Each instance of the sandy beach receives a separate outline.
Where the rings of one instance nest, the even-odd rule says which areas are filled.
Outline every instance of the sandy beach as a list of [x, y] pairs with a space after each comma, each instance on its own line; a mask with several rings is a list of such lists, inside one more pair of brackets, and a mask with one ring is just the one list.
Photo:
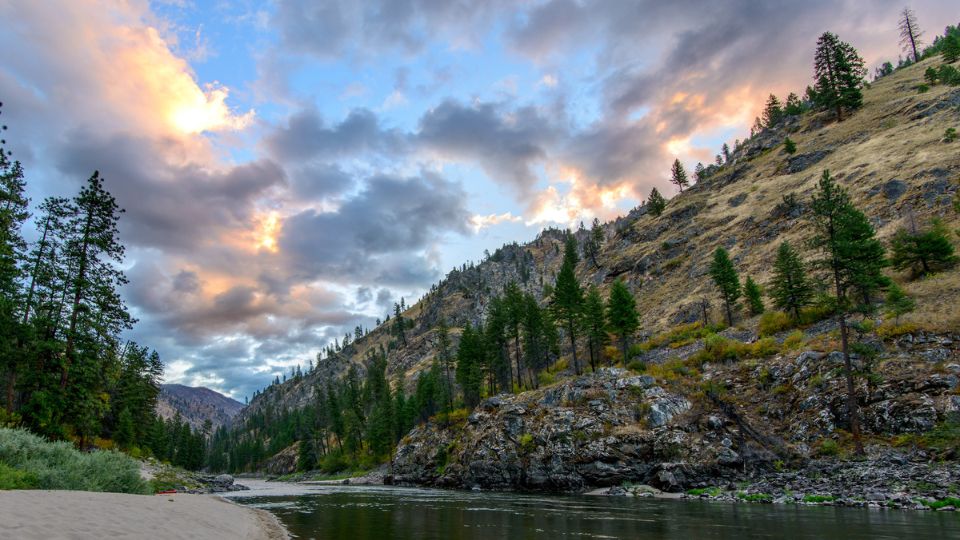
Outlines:
[[128, 539], [185, 539], [212, 540], [216, 539], [271, 540], [287, 539], [288, 535], [273, 515], [261, 510], [241, 506], [214, 496], [181, 494], [161, 496], [149, 496], [71, 491], [24, 490], [20, 491], [0, 491], [0, 539], [32, 540], [121, 538]]

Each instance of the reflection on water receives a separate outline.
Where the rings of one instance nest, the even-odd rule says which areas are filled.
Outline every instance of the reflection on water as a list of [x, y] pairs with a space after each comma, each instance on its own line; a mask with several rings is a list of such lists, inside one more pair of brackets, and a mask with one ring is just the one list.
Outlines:
[[298, 539], [483, 539], [506, 538], [531, 539], [592, 539], [809, 538], [871, 539], [960, 538], [960, 513], [920, 512], [781, 505], [730, 504], [701, 501], [663, 500], [609, 497], [520, 495], [508, 493], [467, 492], [375, 486], [309, 486], [252, 482], [253, 491], [231, 493], [238, 502], [273, 511]]

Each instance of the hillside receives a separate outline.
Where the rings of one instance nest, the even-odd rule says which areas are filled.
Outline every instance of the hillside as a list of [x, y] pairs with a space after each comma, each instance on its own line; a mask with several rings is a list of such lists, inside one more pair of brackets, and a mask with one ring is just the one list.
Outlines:
[[214, 430], [222, 426], [228, 425], [235, 416], [243, 409], [244, 405], [239, 402], [207, 388], [201, 387], [193, 387], [177, 384], [163, 384], [157, 400], [157, 414], [165, 420], [173, 418], [178, 414], [195, 430], [203, 429], [205, 422], [209, 420]]
[[[792, 117], [746, 141], [723, 167], [670, 201], [662, 215], [653, 216], [642, 206], [603, 227], [604, 240], [595, 261], [582, 255], [576, 274], [582, 284], [597, 284], [605, 296], [613, 280], [621, 278], [636, 298], [642, 325], [635, 341], [645, 341], [641, 359], [649, 370], [643, 376], [623, 370], [577, 377], [562, 362], [570, 353], [565, 345], [551, 386], [513, 396], [490, 397], [474, 414], [445, 430], [429, 423], [414, 429], [397, 450], [397, 475], [408, 482], [440, 485], [572, 489], [660, 477], [661, 487], [674, 489], [700, 482], [727, 466], [746, 466], [749, 455], [766, 464], [814, 457], [827, 439], [845, 445], [840, 379], [836, 364], [836, 326], [828, 320], [803, 328], [798, 336], [784, 330], [771, 338], [769, 351], [740, 354], [741, 362], [704, 363], [705, 340], [711, 334], [699, 326], [701, 299], [710, 303], [710, 323], [722, 321], [718, 295], [706, 271], [717, 245], [729, 250], [740, 275], [767, 284], [778, 245], [785, 240], [802, 247], [812, 234], [807, 218], [810, 198], [821, 173], [828, 168], [872, 223], [884, 244], [911, 218], [924, 226], [934, 217], [942, 218], [951, 231], [960, 229], [960, 214], [953, 209], [960, 182], [960, 143], [943, 141], [945, 129], [960, 126], [960, 89], [940, 84], [918, 93], [925, 68], [940, 61], [933, 58], [878, 80], [864, 91], [864, 106], [844, 122], [833, 122], [824, 112]], [[401, 378], [409, 390], [435, 357], [438, 321], [448, 322], [455, 347], [463, 325], [484, 321], [491, 301], [512, 281], [544, 304], [544, 287], [553, 283], [562, 260], [564, 232], [549, 229], [527, 244], [505, 246], [479, 263], [455, 270], [403, 315], [411, 324], [403, 347], [386, 324], [317, 363], [315, 370], [264, 390], [237, 418], [240, 435], [248, 419], [311, 405], [318, 389], [354, 365], [363, 373], [370, 352], [387, 350], [387, 376]], [[956, 389], [960, 317], [960, 272], [956, 268], [918, 280], [887, 270], [917, 303], [917, 310], [902, 317], [898, 332], [864, 338], [874, 343], [878, 356], [862, 368], [878, 375], [863, 381], [864, 413], [872, 443], [888, 448], [894, 435], [924, 436], [957, 410]], [[735, 327], [722, 331], [719, 338], [750, 345], [760, 343], [757, 318], [741, 312]], [[798, 144], [797, 154], [786, 155], [781, 144], [787, 135]], [[672, 462], [685, 463], [686, 477], [663, 466]], [[727, 397], [702, 389], [719, 381]], [[587, 233], [577, 233], [582, 247]]]

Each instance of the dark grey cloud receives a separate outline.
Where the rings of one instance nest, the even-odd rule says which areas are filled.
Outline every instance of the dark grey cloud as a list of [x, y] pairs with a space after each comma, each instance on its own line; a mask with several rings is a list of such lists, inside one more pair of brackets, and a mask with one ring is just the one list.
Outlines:
[[338, 163], [309, 163], [301, 166], [291, 166], [292, 172], [290, 173], [292, 188], [297, 196], [311, 200], [321, 199], [339, 196], [355, 185], [355, 181], [352, 175], [344, 170]]
[[271, 154], [281, 160], [304, 161], [314, 159], [331, 159], [349, 157], [364, 153], [400, 152], [405, 141], [401, 134], [396, 131], [382, 128], [376, 115], [368, 109], [355, 109], [339, 124], [327, 126], [315, 108], [305, 108], [292, 115], [285, 126], [277, 128], [268, 135], [265, 142], [267, 148]]
[[137, 245], [189, 252], [227, 232], [249, 226], [255, 201], [272, 189], [286, 184], [286, 173], [272, 160], [260, 160], [220, 170], [212, 170], [198, 164], [170, 164], [165, 156], [179, 154], [181, 150], [175, 141], [150, 139], [124, 134], [101, 136], [86, 129], [79, 129], [68, 133], [54, 150], [58, 171], [75, 182], [63, 192], [70, 193], [95, 170], [99, 170], [108, 189], [127, 212], [121, 222], [121, 236], [124, 241]]
[[534, 166], [548, 157], [548, 146], [557, 140], [559, 132], [537, 108], [529, 106], [512, 109], [491, 103], [478, 103], [470, 106], [451, 100], [447, 100], [426, 113], [420, 120], [417, 140], [424, 147], [450, 158], [470, 160], [478, 163], [494, 181], [509, 185], [521, 199], [528, 199], [537, 180], [533, 171]]
[[307, 0], [279, 0], [272, 24], [279, 30], [282, 47], [299, 53], [325, 59], [346, 55], [364, 58], [385, 49], [411, 54], [420, 52], [428, 41], [439, 39], [458, 46], [477, 45], [490, 24], [509, 7], [517, 2], [510, 0], [488, 0], [480, 2], [465, 0], [376, 0], [361, 2], [349, 0], [333, 0], [322, 2]]
[[366, 180], [363, 191], [344, 202], [336, 211], [326, 212], [307, 210], [284, 220], [279, 245], [298, 276], [336, 280], [350, 280], [354, 283], [415, 284], [423, 285], [435, 277], [435, 271], [420, 251], [428, 247], [444, 233], [450, 231], [466, 234], [469, 214], [465, 207], [465, 194], [461, 186], [430, 173], [424, 173], [416, 177], [375, 176]]

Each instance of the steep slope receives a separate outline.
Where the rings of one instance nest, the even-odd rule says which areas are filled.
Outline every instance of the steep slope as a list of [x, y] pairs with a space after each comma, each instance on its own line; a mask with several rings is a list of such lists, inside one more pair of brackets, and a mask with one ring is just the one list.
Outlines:
[[243, 409], [244, 404], [204, 387], [192, 387], [176, 384], [163, 384], [157, 400], [157, 412], [164, 420], [173, 418], [178, 414], [194, 429], [202, 429], [208, 419], [211, 423], [213, 430], [229, 424], [234, 417]]
[[[605, 240], [596, 260], [582, 260], [576, 271], [582, 283], [595, 284], [605, 291], [616, 277], [624, 280], [635, 296], [642, 314], [642, 339], [699, 319], [701, 298], [714, 304], [709, 316], [719, 321], [718, 299], [707, 274], [711, 251], [721, 244], [729, 250], [740, 273], [766, 284], [777, 246], [783, 239], [802, 247], [811, 234], [806, 218], [810, 195], [823, 170], [828, 168], [872, 221], [885, 243], [910, 215], [920, 224], [940, 216], [951, 230], [960, 229], [960, 215], [951, 207], [960, 183], [960, 146], [942, 140], [945, 129], [960, 126], [960, 88], [939, 85], [922, 94], [916, 90], [925, 68], [939, 60], [928, 60], [877, 81], [866, 91], [864, 107], [842, 123], [834, 123], [825, 115], [812, 113], [791, 119], [746, 141], [727, 164], [671, 201], [662, 216], [651, 216], [643, 206], [604, 226]], [[571, 429], [563, 438], [583, 432], [594, 442], [618, 429], [636, 432], [653, 450], [642, 454], [645, 471], [659, 470], [650, 464], [694, 455], [701, 446], [658, 438], [676, 436], [670, 423], [689, 420], [680, 413], [691, 407], [706, 426], [710, 416], [722, 418], [693, 439], [706, 440], [726, 430], [744, 440], [745, 425], [761, 425], [783, 443], [785, 455], [808, 455], [823, 437], [835, 437], [843, 403], [822, 396], [840, 384], [830, 360], [836, 346], [829, 323], [806, 329], [799, 349], [781, 351], [769, 362], [781, 372], [749, 362], [694, 370], [682, 364], [703, 347], [703, 334], [655, 341], [643, 358], [651, 367], [652, 379], [639, 384], [618, 382], [635, 375], [624, 373], [605, 380], [597, 395], [548, 401], [576, 424], [596, 400], [601, 409], [612, 401], [626, 408], [610, 418], [596, 417], [590, 429]], [[529, 244], [505, 246], [478, 264], [455, 270], [403, 315], [412, 323], [405, 346], [390, 345], [395, 339], [388, 327], [379, 327], [332, 357], [321, 360], [313, 372], [267, 389], [241, 414], [238, 425], [257, 412], [303, 407], [312, 400], [317, 385], [337, 378], [351, 363], [361, 368], [369, 350], [388, 349], [388, 373], [411, 383], [435, 356], [436, 323], [443, 318], [451, 325], [455, 344], [460, 326], [482, 320], [491, 299], [513, 280], [542, 301], [545, 284], [552, 284], [562, 259], [563, 231], [546, 230]], [[908, 337], [932, 346], [916, 347], [895, 341], [881, 342], [877, 371], [894, 385], [863, 390], [881, 405], [864, 413], [880, 417], [871, 427], [875, 433], [911, 433], [929, 430], [953, 411], [956, 384], [924, 384], [956, 359], [960, 325], [960, 274], [956, 269], [915, 282], [891, 273], [917, 302], [918, 310], [902, 319], [916, 328]], [[472, 429], [491, 434], [525, 413], [542, 420], [555, 413], [530, 405], [542, 399], [530, 392], [507, 400], [512, 408], [519, 406], [526, 412], [476, 419], [454, 431], [427, 426], [416, 429], [398, 451], [400, 468], [408, 480], [466, 486], [472, 481], [498, 487], [526, 485], [529, 471], [520, 466], [497, 483], [451, 469], [450, 475], [422, 475], [418, 463], [434, 471], [459, 459], [462, 467], [486, 461], [469, 452], [485, 447], [492, 456], [503, 450]], [[791, 410], [812, 397], [821, 400], [811, 404], [805, 435], [791, 439]], [[661, 399], [681, 405], [653, 425], [671, 432], [654, 432], [641, 422]], [[723, 335], [746, 342], [757, 340], [757, 321], [741, 315], [741, 323]], [[703, 384], [720, 379], [736, 398], [719, 403], [704, 399]], [[924, 404], [923, 422], [900, 415], [893, 421], [889, 408], [909, 410], [908, 403]], [[595, 387], [590, 378], [561, 381], [560, 386]], [[787, 134], [797, 143], [798, 153], [790, 156], [781, 147]], [[579, 473], [564, 488], [598, 482]], [[562, 453], [543, 457], [563, 464], [561, 476], [570, 472]], [[530, 432], [522, 426], [506, 440], [522, 447], [517, 437]], [[882, 370], [908, 369], [910, 378], [897, 378]], [[519, 454], [515, 464], [527, 463], [534, 446]], [[799, 364], [808, 365], [802, 377], [792, 380]], [[760, 451], [737, 446], [737, 456]], [[934, 361], [915, 366], [928, 353]], [[725, 409], [745, 424], [719, 413]], [[619, 439], [606, 445], [608, 449], [625, 443]], [[785, 387], [780, 394], [771, 394], [773, 387]], [[727, 452], [714, 449], [718, 461]], [[619, 474], [616, 479], [639, 476]]]

